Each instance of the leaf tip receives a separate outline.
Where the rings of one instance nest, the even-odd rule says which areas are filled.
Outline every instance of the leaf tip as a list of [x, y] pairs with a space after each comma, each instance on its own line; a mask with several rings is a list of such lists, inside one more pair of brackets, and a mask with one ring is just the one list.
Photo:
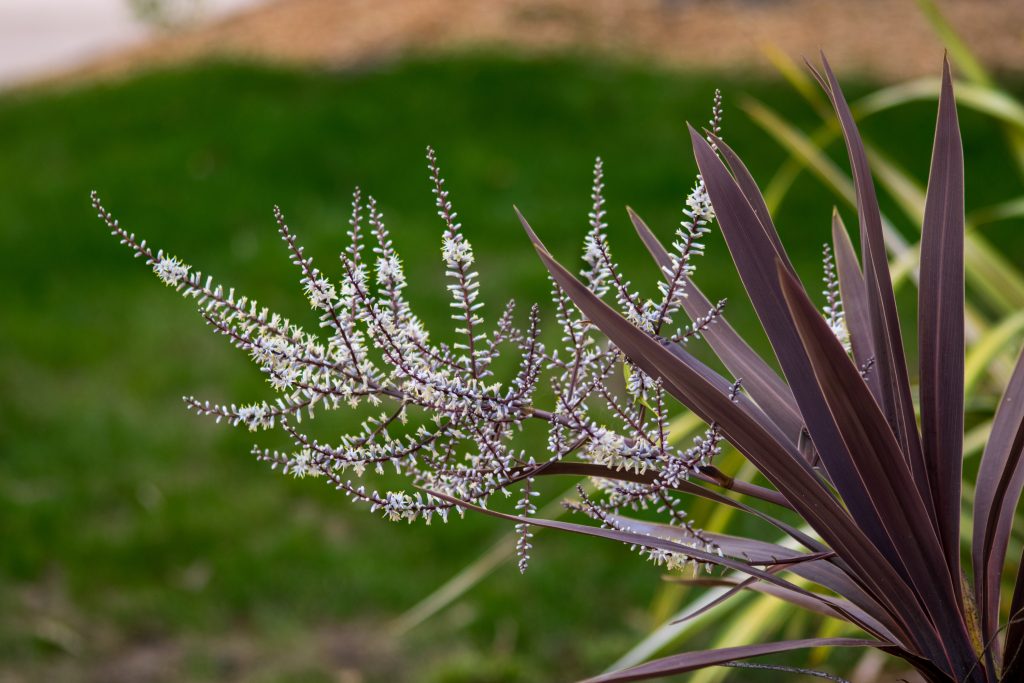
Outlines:
[[944, 51], [943, 59], [942, 82], [941, 93], [942, 99], [952, 95], [952, 87], [953, 89], [951, 70], [951, 65], [949, 59], [948, 50]]
[[512, 206], [521, 224], [532, 244], [539, 250], [548, 251], [523, 215], [518, 206], [514, 205]]

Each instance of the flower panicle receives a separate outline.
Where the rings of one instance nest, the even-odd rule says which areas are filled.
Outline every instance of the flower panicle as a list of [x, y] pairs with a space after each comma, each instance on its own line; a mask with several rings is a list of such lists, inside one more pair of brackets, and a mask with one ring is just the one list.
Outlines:
[[[673, 444], [666, 390], [609, 344], [555, 283], [552, 294], [557, 335], [547, 340], [540, 306], [529, 306], [522, 321], [514, 301], [509, 301], [491, 327], [485, 329], [474, 254], [453, 206], [433, 147], [425, 154], [437, 213], [443, 223], [441, 257], [446, 270], [454, 324], [452, 341], [438, 341], [412, 308], [404, 266], [377, 200], [357, 188], [353, 193], [345, 247], [339, 253], [340, 272], [330, 275], [316, 265], [276, 205], [273, 219], [304, 294], [318, 318], [318, 328], [309, 329], [259, 305], [126, 231], [93, 194], [93, 206], [115, 237], [146, 262], [160, 280], [197, 303], [200, 314], [214, 332], [248, 355], [267, 379], [273, 398], [223, 405], [192, 396], [184, 399], [190, 411], [255, 432], [280, 429], [290, 438], [292, 450], [253, 449], [257, 458], [293, 477], [319, 479], [392, 521], [447, 519], [457, 500], [486, 507], [495, 495], [515, 497], [517, 564], [525, 572], [532, 548], [529, 519], [537, 513], [535, 476], [548, 462], [578, 461], [605, 471], [608, 478], [596, 478], [583, 510], [603, 524], [622, 507], [653, 509], [703, 548], [710, 545], [682, 511], [675, 490], [721, 452], [722, 435], [713, 424], [687, 448]], [[626, 316], [650, 333], [678, 343], [698, 339], [721, 316], [724, 300], [682, 326], [674, 321], [714, 215], [700, 179], [688, 196], [668, 278], [655, 299], [643, 299], [623, 276], [609, 246], [603, 160], [594, 163], [582, 276], [596, 294], [612, 297]], [[302, 430], [316, 412], [361, 407], [370, 414], [329, 444]], [[549, 452], [543, 462], [515, 445], [526, 422], [546, 424]], [[391, 470], [408, 480], [411, 490], [377, 490], [367, 482]], [[511, 356], [517, 369], [506, 381], [495, 377], [500, 359]], [[713, 130], [720, 131], [720, 95], [713, 114]], [[654, 554], [657, 561], [673, 564], [683, 559]]]

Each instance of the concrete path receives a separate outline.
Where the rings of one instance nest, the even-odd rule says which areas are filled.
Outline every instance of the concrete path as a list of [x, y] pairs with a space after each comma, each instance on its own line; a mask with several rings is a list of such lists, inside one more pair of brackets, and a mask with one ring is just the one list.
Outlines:
[[[145, 41], [157, 30], [136, 18], [133, 14], [129, 0], [0, 0], [0, 89], [71, 69], [99, 57]], [[202, 19], [218, 17], [258, 4], [262, 0], [196, 0], [202, 11]]]

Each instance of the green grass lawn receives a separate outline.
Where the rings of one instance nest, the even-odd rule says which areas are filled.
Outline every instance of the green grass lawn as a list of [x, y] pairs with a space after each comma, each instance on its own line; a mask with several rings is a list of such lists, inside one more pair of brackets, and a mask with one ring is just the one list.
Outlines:
[[[627, 202], [668, 238], [695, 173], [683, 121], [704, 122], [716, 84], [726, 94], [725, 136], [763, 182], [779, 166], [783, 154], [732, 106], [742, 92], [761, 98], [805, 128], [816, 119], [781, 83], [728, 80], [575, 59], [528, 61], [472, 55], [399, 64], [361, 73], [328, 74], [228, 65], [200, 66], [62, 93], [27, 93], [0, 98], [0, 466], [0, 680], [131, 680], [554, 681], [599, 671], [651, 628], [660, 572], [625, 549], [591, 539], [539, 536], [531, 570], [522, 578], [511, 561], [447, 610], [398, 642], [385, 637], [388, 622], [438, 586], [509, 530], [496, 520], [473, 517], [444, 526], [392, 525], [356, 508], [317, 481], [288, 481], [248, 456], [252, 436], [188, 414], [178, 398], [186, 393], [227, 402], [268, 397], [270, 392], [248, 360], [209, 332], [191, 306], [160, 285], [107, 234], [89, 206], [88, 191], [96, 189], [126, 227], [287, 315], [311, 319], [270, 214], [275, 202], [326, 271], [342, 241], [351, 190], [356, 183], [378, 198], [406, 262], [417, 310], [439, 331], [446, 328], [439, 234], [423, 157], [425, 144], [435, 145], [467, 234], [476, 246], [488, 311], [513, 295], [522, 302], [549, 300], [547, 280], [510, 210], [517, 203], [558, 256], [572, 258], [585, 232], [592, 157], [605, 158], [613, 247], [641, 285], [650, 287], [655, 277], [622, 209]], [[833, 201], [813, 180], [803, 177], [777, 216], [782, 236], [808, 283], [820, 277], [820, 254]], [[1012, 194], [1016, 180], [990, 124], [964, 112], [970, 207]], [[866, 132], [918, 175], [928, 167], [933, 112], [922, 104], [868, 123]], [[756, 329], [720, 240], [713, 236], [698, 280], [711, 297], [730, 297], [729, 316], [743, 332]], [[1020, 254], [1024, 236], [1004, 225], [995, 242]]]

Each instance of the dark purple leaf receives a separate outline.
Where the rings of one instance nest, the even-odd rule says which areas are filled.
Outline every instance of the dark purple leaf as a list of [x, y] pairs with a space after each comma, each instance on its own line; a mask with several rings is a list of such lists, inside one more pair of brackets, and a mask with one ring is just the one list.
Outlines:
[[[711, 348], [734, 377], [742, 378], [744, 390], [773, 421], [794, 441], [803, 426], [802, 419], [794, 409], [795, 403], [790, 389], [778, 375], [740, 336], [722, 315], [717, 321], [702, 333]], [[660, 268], [671, 267], [671, 260], [667, 252], [645, 223], [636, 213], [629, 209], [629, 215], [637, 232]], [[686, 277], [685, 290], [689, 295], [682, 300], [682, 305], [692, 320], [705, 315], [712, 308], [712, 304], [692, 280]]]
[[[753, 577], [749, 577], [734, 584], [726, 591], [701, 607], [679, 618], [673, 620], [670, 624], [675, 625], [691, 620], [723, 604], [732, 598], [738, 595], [745, 589], [749, 588], [759, 580]], [[777, 571], [773, 568], [769, 568], [769, 571]]]
[[[790, 593], [821, 602], [828, 608], [837, 611], [842, 619], [861, 625], [858, 609], [856, 614], [847, 612], [843, 604], [825, 596], [818, 595], [777, 577], [770, 571], [761, 570], [748, 563], [701, 550], [656, 536], [624, 530], [590, 526], [532, 517], [523, 517], [499, 512], [466, 502], [441, 493], [429, 492], [433, 496], [464, 508], [499, 518], [583, 535], [594, 536], [674, 553], [702, 562], [734, 570], [759, 579]], [[830, 556], [830, 552], [807, 556], [811, 561]]]
[[959, 530], [960, 526], [963, 424], [964, 378], [964, 184], [963, 153], [948, 61], [945, 61], [921, 238], [918, 325], [922, 447], [948, 566], [959, 586], [960, 562]]
[[826, 59], [822, 56], [826, 79], [808, 65], [830, 99], [839, 119], [850, 160], [856, 192], [863, 266], [868, 295], [869, 311], [876, 362], [874, 370], [878, 375], [883, 410], [899, 440], [903, 457], [909, 462], [916, 484], [924, 496], [929, 509], [933, 509], [910, 390], [909, 381], [882, 230], [881, 216], [864, 146], [843, 93]]
[[[728, 381], [677, 343], [659, 339], [659, 343], [687, 366], [699, 374], [713, 386], [724, 394], [731, 394], [733, 387], [733, 383]], [[793, 446], [793, 439], [755, 403], [745, 393], [741, 392], [735, 395], [735, 403], [740, 406], [764, 428], [777, 441], [788, 446]]]
[[1003, 681], [1017, 681], [1024, 680], [1024, 573], [1019, 573], [1019, 568], [1024, 562], [1024, 550], [1018, 565], [1018, 573], [1015, 580], [1015, 586], [1011, 600], [1010, 615], [1004, 642], [1004, 656]]
[[882, 553], [907, 578], [906, 573], [896, 560], [896, 550], [856, 468], [850, 449], [843, 440], [822, 396], [822, 388], [814, 380], [809, 361], [789, 316], [779, 283], [770, 239], [734, 180], [709, 144], [691, 127], [691, 138], [698, 165], [716, 212], [717, 219], [744, 286], [767, 334], [790, 386], [816, 450], [829, 475], [860, 527]]
[[860, 367], [868, 370], [867, 384], [880, 402], [878, 373], [870, 370], [870, 366], [875, 362], [875, 356], [869, 315], [866, 285], [849, 235], [837, 210], [833, 208], [832, 229], [833, 245], [845, 321], [855, 359]]
[[427, 491], [430, 495], [463, 508], [506, 520], [588, 536], [598, 537], [676, 554], [704, 563], [737, 571], [812, 598], [816, 597], [813, 593], [780, 578], [769, 572], [744, 562], [665, 539], [625, 530], [612, 529], [534, 517], [527, 517], [507, 514], [466, 502], [439, 492]]
[[910, 472], [899, 457], [899, 444], [883, 414], [842, 347], [797, 280], [781, 264], [778, 268], [779, 278], [790, 312], [819, 384], [828, 389], [822, 394], [845, 440], [856, 455], [857, 469], [874, 504], [886, 522], [886, 527], [924, 607], [935, 624], [942, 624], [943, 639], [953, 643], [950, 652], [958, 671], [963, 672], [971, 665], [971, 644], [960, 610], [953, 584], [960, 576], [953, 577], [944, 561], [943, 550], [924, 503], [913, 484]]
[[[895, 642], [899, 639], [893, 634], [902, 632], [901, 628], [872, 597], [867, 594], [842, 568], [828, 559], [807, 560], [821, 554], [809, 555], [780, 545], [748, 538], [704, 531], [703, 535], [715, 542], [726, 554], [756, 564], [784, 563], [790, 560], [799, 560], [787, 569], [804, 578], [847, 598], [851, 602], [843, 609], [857, 624], [874, 634]], [[627, 520], [630, 528], [671, 539], [675, 536], [683, 540], [685, 532], [673, 526], [622, 517]], [[800, 600], [806, 602], [806, 598], [800, 595]], [[814, 600], [819, 606], [823, 600]], [[825, 606], [829, 610], [835, 611], [832, 607]]]
[[[744, 589], [772, 596], [805, 610], [846, 621], [860, 627], [881, 640], [892, 643], [900, 647], [905, 647], [895, 635], [879, 622], [847, 600], [841, 598], [825, 597], [818, 599], [811, 599], [791, 592], [773, 585], [748, 579], [741, 581], [736, 579], [692, 578], [681, 578], [667, 575], [664, 580], [668, 582], [697, 587], [733, 587], [742, 584]], [[848, 615], [854, 615], [859, 621], [850, 621]], [[831, 603], [836, 604], [840, 609], [832, 608]]]
[[722, 140], [714, 136], [710, 136], [716, 148], [724, 157], [732, 173], [737, 186], [742, 193], [773, 247], [777, 257], [791, 272], [795, 273], [780, 239], [760, 190], [749, 171], [738, 155]]
[[610, 683], [614, 682], [643, 680], [691, 671], [728, 662], [784, 652], [817, 647], [881, 647], [887, 645], [880, 641], [846, 638], [814, 638], [808, 639], [776, 642], [753, 645], [683, 653], [663, 658], [623, 670], [587, 679], [584, 683]]
[[[615, 469], [602, 464], [561, 460], [552, 460], [533, 467], [522, 468], [512, 480], [517, 481], [528, 477], [573, 474], [646, 484], [653, 484], [659, 475], [653, 471], [638, 472], [627, 469]], [[777, 491], [743, 481], [722, 476], [712, 476], [699, 471], [692, 476], [702, 481], [793, 510], [792, 505]], [[670, 487], [676, 490], [708, 498], [724, 504], [731, 505], [737, 501], [683, 480], [677, 487]], [[714, 468], [702, 467], [704, 471]], [[700, 493], [694, 492], [695, 488], [700, 489]]]
[[865, 584], [895, 619], [905, 626], [916, 647], [922, 647], [938, 661], [944, 661], [933, 629], [910, 588], [842, 507], [825, 489], [809, 466], [793, 448], [779, 443], [744, 409], [656, 341], [624, 319], [583, 285], [552, 257], [520, 214], [523, 225], [552, 276], [588, 319], [594, 322], [642, 371], [661, 380], [667, 391], [706, 421], [718, 424], [725, 438], [750, 460], [852, 569], [857, 579]]
[[[791, 568], [793, 572], [848, 599], [858, 609], [850, 612], [857, 616], [863, 614], [861, 621], [868, 624], [871, 619], [891, 633], [903, 633], [902, 627], [885, 612], [884, 608], [839, 566], [831, 561], [804, 562]], [[761, 541], [713, 533], [704, 532], [714, 541], [722, 547], [724, 551], [755, 560], [778, 553], [778, 546]]]
[[991, 432], [983, 454], [977, 477], [974, 508], [973, 557], [976, 600], [981, 617], [983, 637], [987, 640], [995, 635], [998, 628], [1000, 585], [1014, 513], [1024, 487], [1024, 384], [1024, 353], [1018, 359], [1016, 366], [995, 415]]

